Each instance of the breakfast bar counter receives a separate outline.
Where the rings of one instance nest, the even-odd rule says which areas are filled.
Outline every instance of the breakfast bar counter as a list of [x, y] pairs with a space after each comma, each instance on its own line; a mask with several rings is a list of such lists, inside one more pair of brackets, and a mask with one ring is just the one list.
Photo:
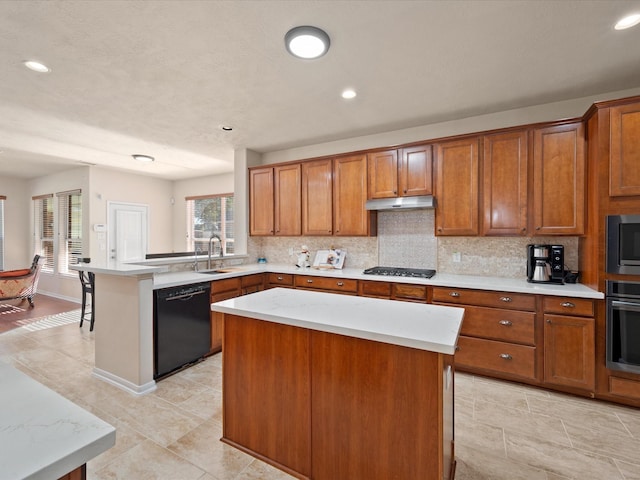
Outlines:
[[373, 480], [395, 478], [450, 479], [455, 473], [453, 426], [453, 358], [464, 312], [461, 308], [421, 304], [309, 291], [276, 288], [212, 304], [211, 310], [224, 313], [223, 346], [223, 441], [302, 479], [326, 480], [340, 478], [365, 478]]

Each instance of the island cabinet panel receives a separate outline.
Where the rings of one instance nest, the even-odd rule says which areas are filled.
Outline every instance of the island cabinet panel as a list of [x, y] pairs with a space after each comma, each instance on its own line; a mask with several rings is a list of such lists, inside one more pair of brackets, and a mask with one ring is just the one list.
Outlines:
[[[443, 357], [450, 357], [430, 352], [322, 332], [313, 331], [311, 356], [312, 382], [312, 480], [360, 479], [374, 480], [405, 479], [440, 480], [449, 478], [453, 433], [442, 434], [443, 406], [449, 397], [439, 396], [447, 377]], [[444, 420], [445, 425], [452, 424], [453, 411], [447, 410], [450, 417]], [[447, 373], [452, 380], [452, 372]]]
[[483, 235], [523, 235], [527, 234], [528, 162], [528, 138], [526, 130], [485, 136], [483, 140], [484, 153], [483, 158], [483, 210], [484, 214]]
[[610, 175], [609, 192], [610, 196], [640, 196], [640, 103], [635, 103], [610, 108]]
[[311, 413], [310, 409], [311, 397], [309, 330], [300, 328], [225, 314], [223, 380], [224, 407], [223, 412], [223, 441], [265, 459], [287, 472], [309, 478], [311, 474]]
[[479, 235], [478, 213], [479, 171], [479, 155], [478, 151], [479, 139], [475, 136], [474, 138], [441, 143], [436, 145], [436, 169], [435, 173], [437, 205], [435, 215], [436, 235]]
[[333, 231], [333, 168], [331, 159], [312, 161], [302, 163], [302, 235], [332, 235]]

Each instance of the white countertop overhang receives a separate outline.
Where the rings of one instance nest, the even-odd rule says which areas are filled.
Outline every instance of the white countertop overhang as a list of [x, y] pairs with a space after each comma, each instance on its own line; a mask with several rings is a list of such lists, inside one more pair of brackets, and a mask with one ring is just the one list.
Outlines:
[[212, 311], [247, 317], [282, 324], [408, 347], [450, 355], [454, 354], [464, 313], [462, 308], [424, 304], [301, 290], [276, 288], [211, 304]]

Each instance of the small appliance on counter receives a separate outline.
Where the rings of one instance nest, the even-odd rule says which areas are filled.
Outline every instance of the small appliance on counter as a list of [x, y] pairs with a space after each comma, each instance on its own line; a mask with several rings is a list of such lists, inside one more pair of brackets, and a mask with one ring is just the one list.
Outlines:
[[527, 281], [533, 283], [548, 283], [563, 284], [565, 275], [564, 264], [564, 246], [560, 245], [528, 244], [527, 249]]

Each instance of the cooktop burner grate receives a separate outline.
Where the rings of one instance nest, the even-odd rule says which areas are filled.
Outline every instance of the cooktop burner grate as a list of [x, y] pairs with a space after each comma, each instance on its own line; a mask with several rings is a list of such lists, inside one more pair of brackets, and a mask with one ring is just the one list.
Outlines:
[[364, 270], [363, 274], [390, 276], [409, 277], [420, 278], [430, 278], [434, 276], [436, 272], [435, 270], [397, 267], [385, 267], [377, 266]]

